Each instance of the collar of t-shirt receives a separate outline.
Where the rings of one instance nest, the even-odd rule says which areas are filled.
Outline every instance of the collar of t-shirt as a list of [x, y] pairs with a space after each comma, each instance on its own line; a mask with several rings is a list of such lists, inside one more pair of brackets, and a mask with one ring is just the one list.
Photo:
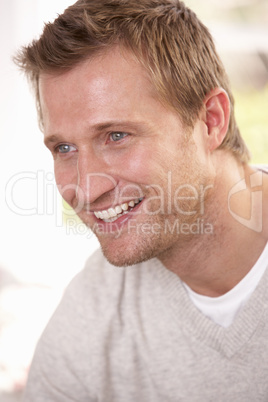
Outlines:
[[226, 328], [230, 326], [239, 311], [247, 301], [256, 288], [264, 273], [267, 267], [268, 255], [268, 243], [267, 243], [261, 255], [256, 263], [246, 276], [232, 289], [224, 295], [217, 297], [210, 297], [198, 294], [195, 292], [185, 284], [184, 285], [188, 293], [190, 298], [197, 308], [206, 316], [221, 326]]

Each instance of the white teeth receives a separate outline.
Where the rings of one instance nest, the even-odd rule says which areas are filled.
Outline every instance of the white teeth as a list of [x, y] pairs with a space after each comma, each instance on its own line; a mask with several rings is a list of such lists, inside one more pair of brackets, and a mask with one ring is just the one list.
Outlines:
[[98, 211], [94, 212], [94, 215], [99, 219], [101, 219], [108, 222], [112, 222], [116, 220], [120, 215], [126, 214], [129, 208], [132, 208], [140, 202], [142, 201], [142, 198], [138, 199], [132, 200], [130, 202], [121, 204], [122, 205], [118, 205], [114, 208], [109, 208], [108, 210]]
[[110, 216], [109, 215], [108, 211], [104, 210], [105, 211], [102, 211], [103, 218], [101, 219], [109, 219]]
[[120, 206], [116, 206], [115, 209], [116, 214], [120, 214], [122, 212], [122, 208]]
[[110, 217], [114, 217], [118, 214], [116, 212], [113, 208], [109, 208], [111, 209], [108, 209], [108, 214], [109, 212]]
[[121, 208], [125, 211], [129, 210], [128, 209], [128, 203], [125, 203], [121, 205]]

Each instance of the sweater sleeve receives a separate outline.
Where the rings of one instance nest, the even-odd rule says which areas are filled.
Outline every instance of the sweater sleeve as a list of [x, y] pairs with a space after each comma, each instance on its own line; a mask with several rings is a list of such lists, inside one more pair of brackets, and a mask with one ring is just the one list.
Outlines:
[[[93, 402], [102, 400], [106, 401], [110, 398], [111, 386], [109, 382], [111, 375], [109, 371], [109, 356], [117, 353], [118, 349], [122, 349], [122, 338], [125, 339], [124, 333], [121, 329], [121, 317], [120, 312], [121, 300], [124, 295], [125, 270], [110, 266], [99, 249], [89, 259], [85, 267], [73, 280], [67, 288], [61, 302], [46, 328], [37, 346], [31, 367], [23, 401], [28, 402]], [[114, 364], [117, 365], [117, 358]]]
[[[92, 374], [92, 378], [85, 381], [85, 376], [89, 376], [93, 371], [91, 365], [91, 356], [87, 356], [89, 349], [86, 340], [87, 338], [83, 337], [86, 315], [83, 297], [83, 285], [85, 273], [82, 271], [72, 282], [67, 289], [60, 304], [47, 326], [37, 346], [32, 363], [26, 388], [23, 400], [25, 402], [67, 402], [71, 401], [82, 402], [84, 401], [91, 402], [98, 400], [95, 396], [91, 394], [94, 390], [94, 374]], [[90, 393], [86, 386], [89, 380], [91, 384], [90, 389]]]

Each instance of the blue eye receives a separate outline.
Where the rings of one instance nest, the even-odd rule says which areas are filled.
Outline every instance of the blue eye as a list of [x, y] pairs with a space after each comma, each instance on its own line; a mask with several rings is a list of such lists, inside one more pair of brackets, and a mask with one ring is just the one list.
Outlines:
[[110, 134], [110, 139], [115, 142], [116, 142], [121, 140], [129, 134], [122, 132], [121, 132], [114, 132]]
[[76, 149], [72, 146], [67, 144], [62, 144], [57, 147], [57, 151], [61, 154], [65, 154], [70, 152]]

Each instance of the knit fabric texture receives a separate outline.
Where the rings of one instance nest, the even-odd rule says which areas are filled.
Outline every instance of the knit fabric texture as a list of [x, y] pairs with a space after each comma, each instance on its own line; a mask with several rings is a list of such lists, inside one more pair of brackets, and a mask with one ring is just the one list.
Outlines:
[[178, 402], [182, 401], [189, 402], [268, 402], [268, 269], [265, 273], [255, 291], [229, 328], [223, 328], [202, 314], [191, 301], [179, 278], [155, 259], [128, 268], [120, 268], [110, 265], [99, 250], [88, 260], [84, 270], [77, 275], [68, 287], [60, 304], [44, 332], [37, 347], [24, 397], [24, 402]]

